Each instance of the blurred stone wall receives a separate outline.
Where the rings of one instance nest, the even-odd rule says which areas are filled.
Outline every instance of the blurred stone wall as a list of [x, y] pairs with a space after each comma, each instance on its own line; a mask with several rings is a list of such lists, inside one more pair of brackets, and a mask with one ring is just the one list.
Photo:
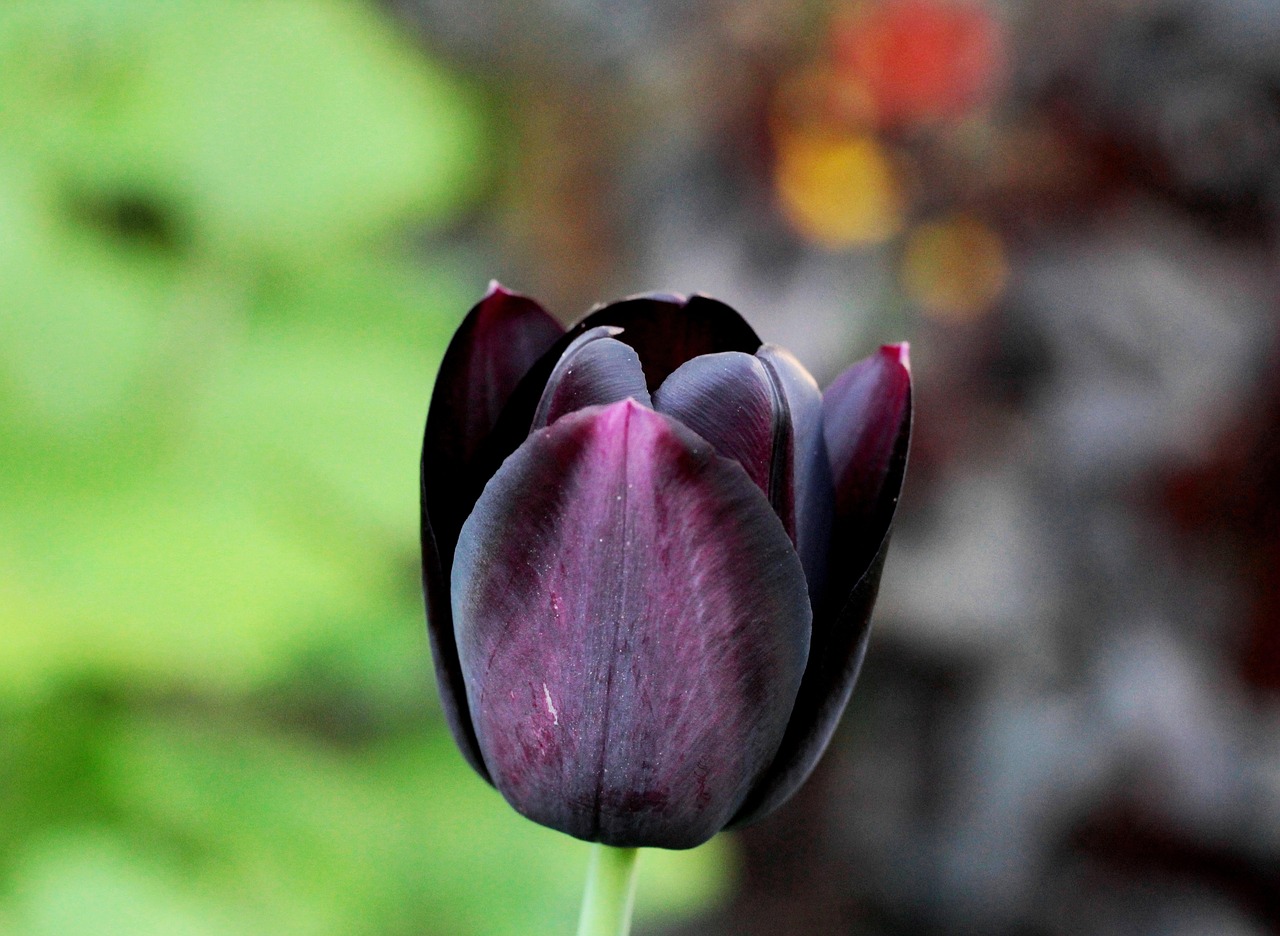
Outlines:
[[1261, 0], [982, 3], [977, 0], [890, 0], [852, 4], [539, 2], [515, 5], [399, 0], [392, 6], [426, 43], [503, 94], [510, 145], [502, 192], [468, 231], [512, 285], [546, 297], [566, 320], [612, 295], [651, 289], [704, 291], [726, 300], [826, 377], [875, 342], [910, 337], [919, 385], [915, 449], [866, 669], [837, 742], [805, 792], [777, 816], [739, 836], [746, 870], [734, 903], [687, 933], [1257, 934], [1280, 931], [1280, 529], [1277, 522], [1276, 225], [1280, 202], [1280, 6]]

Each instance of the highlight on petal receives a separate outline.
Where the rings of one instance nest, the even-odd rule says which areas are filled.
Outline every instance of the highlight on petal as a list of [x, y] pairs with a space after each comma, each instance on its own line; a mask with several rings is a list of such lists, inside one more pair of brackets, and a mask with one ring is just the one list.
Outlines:
[[448, 575], [458, 534], [486, 480], [477, 469], [481, 451], [502, 410], [525, 373], [563, 333], [563, 329], [536, 301], [507, 291], [495, 282], [482, 300], [467, 315], [445, 353], [436, 380], [426, 424], [420, 469], [423, 566], [429, 632], [444, 713], [458, 744], [473, 767], [486, 776], [470, 724], [453, 637]]
[[654, 408], [677, 420], [709, 442], [719, 454], [737, 461], [770, 501], [791, 535], [794, 531], [788, 475], [785, 463], [775, 465], [775, 455], [788, 447], [776, 444], [779, 436], [785, 434], [787, 415], [769, 372], [758, 358], [742, 352], [723, 352], [698, 357], [684, 363], [667, 378], [654, 394]]
[[816, 603], [810, 658], [787, 733], [776, 758], [733, 821], [735, 827], [763, 818], [788, 799], [806, 780], [826, 748], [850, 696], [865, 653], [870, 620], [886, 553], [893, 514], [903, 481], [909, 445], [912, 407], [907, 345], [890, 345], [842, 373], [826, 392], [823, 407], [824, 434], [835, 479], [836, 515], [832, 532], [827, 584], [823, 598]]
[[670, 303], [682, 306], [688, 302], [688, 296], [677, 293], [662, 291], [648, 291], [627, 297], [627, 299], [644, 299], [653, 300]]
[[685, 301], [675, 296], [659, 294], [654, 296], [639, 296], [606, 305], [594, 310], [575, 327], [576, 331], [607, 324], [625, 329], [619, 339], [636, 349], [643, 364], [649, 389], [652, 393], [682, 364], [700, 355], [729, 351], [741, 351], [752, 355], [761, 345], [758, 335], [735, 310], [722, 302], [697, 294]]
[[630, 397], [647, 406], [652, 406], [640, 360], [634, 349], [615, 339], [623, 330], [615, 326], [600, 326], [588, 330], [575, 338], [560, 358], [546, 384], [532, 422], [532, 429], [543, 428], [567, 413], [589, 406], [617, 402]]
[[713, 836], [736, 811], [782, 740], [808, 654], [811, 615], [802, 566], [776, 514], [740, 465], [717, 456], [708, 444], [669, 418], [628, 400], [569, 414], [529, 438], [494, 475], [461, 533], [453, 573], [453, 600], [458, 648], [479, 745], [496, 786], [516, 809], [534, 820], [580, 838], [627, 846], [692, 847]]

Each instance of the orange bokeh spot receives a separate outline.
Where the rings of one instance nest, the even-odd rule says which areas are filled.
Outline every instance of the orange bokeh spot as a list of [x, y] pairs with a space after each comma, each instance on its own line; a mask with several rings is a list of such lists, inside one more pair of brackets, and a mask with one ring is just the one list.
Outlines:
[[1008, 266], [1004, 245], [998, 233], [982, 221], [968, 215], [958, 215], [921, 225], [908, 235], [904, 248], [900, 276], [903, 291], [928, 316], [940, 321], [958, 324], [974, 320], [989, 310], [1003, 292], [1008, 276]]
[[882, 126], [898, 127], [961, 119], [975, 107], [989, 99], [1005, 67], [1004, 44], [999, 24], [982, 4], [962, 0], [887, 0], [845, 21], [837, 21], [832, 30], [835, 64], [844, 79], [865, 87], [875, 105], [878, 121]]
[[807, 238], [832, 249], [877, 243], [890, 239], [900, 230], [903, 212], [902, 195], [896, 166], [886, 148], [871, 135], [783, 127], [777, 135], [776, 186], [783, 210], [794, 227]]

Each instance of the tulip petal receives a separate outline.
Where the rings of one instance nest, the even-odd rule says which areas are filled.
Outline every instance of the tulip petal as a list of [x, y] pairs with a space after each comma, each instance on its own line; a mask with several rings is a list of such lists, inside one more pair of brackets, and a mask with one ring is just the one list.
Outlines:
[[647, 389], [652, 393], [678, 366], [696, 355], [738, 350], [753, 353], [761, 345], [758, 336], [734, 309], [702, 295], [688, 299], [672, 294], [654, 293], [637, 296], [599, 307], [575, 325], [543, 354], [516, 388], [486, 442], [478, 460], [482, 476], [489, 477], [526, 438], [549, 379], [570, 345], [585, 333], [599, 327], [617, 327], [624, 330], [616, 337], [637, 351], [645, 374]]
[[834, 509], [834, 488], [823, 426], [823, 397], [818, 385], [808, 371], [789, 351], [767, 343], [756, 354], [768, 370], [789, 414], [791, 467], [789, 474], [794, 517], [794, 539], [805, 570], [811, 597], [816, 605], [824, 591]]
[[620, 326], [625, 332], [618, 338], [636, 349], [643, 364], [649, 388], [652, 393], [682, 364], [700, 355], [729, 351], [754, 352], [762, 345], [758, 335], [735, 310], [722, 302], [697, 294], [684, 302], [673, 296], [635, 297], [606, 305], [592, 312], [575, 327], [575, 331], [603, 325]]
[[485, 484], [476, 468], [483, 446], [509, 396], [526, 372], [563, 333], [561, 326], [533, 300], [509, 292], [494, 282], [489, 292], [467, 315], [445, 353], [438, 372], [426, 424], [420, 469], [422, 553], [429, 633], [444, 715], [467, 761], [488, 779], [470, 723], [453, 634], [448, 573], [460, 529]]
[[737, 461], [770, 501], [791, 535], [794, 529], [789, 480], [783, 464], [775, 465], [776, 455], [785, 456], [786, 445], [775, 444], [784, 433], [787, 415], [766, 366], [757, 358], [742, 352], [723, 352], [701, 356], [680, 365], [654, 393], [654, 409], [676, 419], [712, 444], [719, 454]]
[[871, 615], [888, 546], [889, 533], [905, 470], [911, 426], [911, 387], [906, 344], [886, 347], [841, 374], [826, 392], [823, 408], [824, 433], [835, 481], [836, 507], [825, 596], [816, 607], [810, 659], [787, 733], [777, 757], [732, 822], [736, 827], [763, 818], [787, 800], [809, 776], [828, 744], [850, 696], [865, 653]]
[[[850, 527], [862, 527], [855, 553], [864, 562], [871, 560], [894, 512], [906, 451], [911, 404], [908, 347], [904, 344], [883, 346], [877, 353], [845, 370], [827, 390], [823, 411], [824, 428], [835, 482], [838, 514]], [[886, 497], [886, 482], [896, 472], [898, 484]]]
[[782, 525], [746, 472], [678, 423], [631, 400], [571, 413], [529, 437], [490, 481], [462, 532], [453, 571], [453, 600], [459, 653], [480, 748], [497, 788], [523, 815], [577, 837], [619, 846], [692, 847], [713, 836], [735, 812], [782, 740], [807, 658], [811, 617], [802, 567]]
[[560, 358], [546, 384], [532, 422], [532, 430], [543, 428], [567, 413], [589, 406], [616, 402], [630, 397], [647, 406], [652, 406], [640, 360], [635, 350], [613, 337], [623, 330], [617, 327], [599, 326], [583, 333], [572, 342]]

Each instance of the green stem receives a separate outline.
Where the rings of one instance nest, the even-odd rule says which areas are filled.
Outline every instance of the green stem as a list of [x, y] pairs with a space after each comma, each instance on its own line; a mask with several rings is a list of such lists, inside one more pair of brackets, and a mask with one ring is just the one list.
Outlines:
[[635, 872], [638, 848], [615, 848], [595, 843], [592, 850], [577, 936], [629, 936], [635, 890]]

